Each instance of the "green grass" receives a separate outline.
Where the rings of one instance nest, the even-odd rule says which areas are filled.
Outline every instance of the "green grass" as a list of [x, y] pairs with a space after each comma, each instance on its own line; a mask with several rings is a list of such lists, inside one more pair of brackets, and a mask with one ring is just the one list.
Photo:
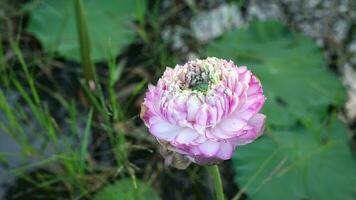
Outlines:
[[[76, 1], [75, 7], [78, 14], [78, 34], [80, 38], [83, 72], [85, 79], [82, 88], [88, 101], [86, 126], [84, 130], [78, 128], [79, 117], [83, 115], [78, 113], [76, 97], [66, 98], [52, 90], [50, 95], [66, 110], [67, 123], [70, 128], [70, 132], [63, 132], [64, 128], [59, 126], [49, 109], [47, 101], [41, 99], [34, 75], [35, 66], [29, 67], [22, 53], [20, 44], [16, 41], [11, 42], [10, 46], [21, 68], [20, 72], [7, 67], [4, 58], [3, 49], [0, 45], [1, 77], [6, 78], [2, 82], [9, 87], [0, 89], [0, 110], [4, 115], [6, 121], [0, 121], [0, 128], [14, 139], [21, 148], [21, 154], [26, 157], [32, 157], [39, 161], [7, 171], [30, 183], [35, 188], [42, 188], [49, 189], [59, 183], [67, 188], [72, 199], [79, 199], [89, 195], [98, 188], [92, 186], [93, 176], [98, 185], [104, 184], [106, 180], [102, 174], [110, 174], [118, 176], [123, 167], [127, 168], [131, 177], [135, 177], [134, 172], [127, 162], [128, 151], [123, 129], [118, 132], [114, 128], [115, 124], [125, 121], [125, 116], [116, 96], [115, 86], [119, 79], [123, 69], [123, 65], [117, 65], [113, 57], [108, 61], [109, 70], [108, 81], [104, 83], [109, 95], [107, 99], [101, 86], [96, 82], [94, 65], [91, 60], [89, 50], [89, 38], [86, 28], [83, 8], [80, 1]], [[94, 127], [98, 127], [102, 133], [107, 134], [117, 165], [107, 168], [103, 168], [94, 163], [90, 150], [93, 143], [92, 136]], [[34, 181], [27, 174], [28, 170], [44, 168], [54, 174], [50, 176], [43, 175], [40, 180]], [[5, 93], [8, 88], [13, 88], [20, 94], [22, 103], [11, 105]], [[30, 136], [25, 126], [36, 123], [40, 131], [34, 135]], [[31, 142], [32, 140], [44, 141], [42, 148], [35, 148]], [[6, 156], [12, 156], [1, 152], [1, 162], [6, 164]], [[78, 138], [79, 144], [74, 143], [64, 137]], [[31, 112], [23, 112], [23, 107], [28, 107]], [[50, 149], [53, 154], [49, 156], [44, 152]], [[95, 85], [93, 89], [92, 80]], [[142, 83], [139, 88], [142, 89]]]
[[[117, 168], [128, 166], [127, 160], [128, 146], [125, 140], [125, 134], [123, 130], [118, 131], [113, 127], [118, 123], [122, 123], [126, 120], [123, 112], [115, 94], [115, 83], [119, 80], [117, 65], [112, 63], [109, 75], [108, 88], [109, 98], [104, 97], [104, 92], [100, 86], [97, 90], [90, 90], [86, 84], [82, 84], [84, 92], [92, 104], [88, 107], [86, 126], [84, 130], [78, 129], [78, 118], [84, 114], [79, 112], [76, 107], [78, 103], [74, 98], [67, 99], [63, 98], [56, 98], [66, 111], [67, 115], [66, 122], [70, 132], [63, 132], [63, 127], [60, 127], [54, 116], [49, 110], [48, 103], [39, 97], [36, 81], [23, 58], [20, 48], [16, 45], [11, 46], [15, 51], [23, 72], [25, 79], [23, 79], [13, 72], [9, 78], [11, 87], [15, 89], [20, 94], [21, 104], [19, 103], [12, 105], [7, 97], [5, 88], [0, 90], [0, 112], [4, 114], [6, 121], [0, 121], [0, 128], [15, 140], [22, 150], [21, 154], [26, 157], [30, 156], [40, 161], [18, 168], [9, 170], [9, 172], [27, 181], [35, 187], [39, 187], [43, 188], [50, 187], [60, 182], [65, 185], [70, 192], [72, 198], [79, 198], [87, 196], [97, 189], [92, 188], [91, 181], [91, 177], [107, 173], [117, 176]], [[98, 127], [102, 133], [107, 134], [117, 165], [107, 168], [102, 168], [97, 166], [92, 161], [93, 159], [90, 150], [93, 143], [92, 136], [93, 127]], [[45, 168], [55, 174], [55, 176], [45, 177], [39, 182], [33, 182], [31, 178], [27, 176], [27, 170]], [[30, 137], [26, 126], [33, 123], [37, 124], [40, 131]], [[44, 141], [43, 144], [46, 150], [35, 148], [31, 142], [32, 140]], [[65, 137], [78, 138], [79, 144], [74, 144]], [[44, 152], [50, 149], [54, 154], [48, 157]], [[130, 176], [134, 176], [134, 172], [131, 167], [127, 167], [130, 172]], [[31, 112], [23, 112], [23, 107], [28, 107]], [[1, 162], [6, 163], [6, 156], [1, 156]], [[105, 184], [105, 178], [98, 183]]]

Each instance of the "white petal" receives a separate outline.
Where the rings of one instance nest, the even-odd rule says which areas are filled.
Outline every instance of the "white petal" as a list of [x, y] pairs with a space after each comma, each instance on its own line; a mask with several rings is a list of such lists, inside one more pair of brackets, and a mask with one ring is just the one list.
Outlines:
[[207, 138], [204, 136], [200, 135], [199, 137], [195, 139], [195, 142], [199, 144], [203, 143], [207, 141]]
[[232, 115], [231, 113], [231, 117], [240, 119], [244, 120], [248, 120], [255, 115], [256, 112], [248, 109], [246, 110], [241, 110], [243, 111], [239, 110], [235, 111]]
[[196, 122], [197, 124], [205, 126], [207, 122], [208, 116], [207, 108], [206, 105], [204, 106], [205, 105], [201, 106], [201, 108], [197, 113], [196, 118]]
[[197, 132], [192, 129], [188, 128], [185, 128], [181, 130], [178, 134], [175, 139], [176, 142], [180, 144], [189, 144], [191, 143], [200, 136]]
[[227, 142], [221, 142], [220, 144], [220, 148], [217, 154], [215, 155], [219, 158], [225, 160], [230, 159], [233, 153], [233, 148], [231, 144]]
[[216, 107], [210, 107], [208, 111], [208, 125], [215, 125], [217, 121], [217, 111]]
[[211, 128], [206, 130], [206, 136], [207, 138], [216, 139], [228, 139], [232, 137], [233, 136], [231, 136], [225, 133], [230, 133], [231, 135], [231, 132], [229, 132], [222, 130], [220, 126], [215, 126], [217, 127]]
[[193, 121], [195, 120], [196, 114], [198, 111], [200, 107], [200, 101], [197, 97], [193, 95], [194, 96], [192, 96], [188, 99], [187, 106], [187, 120], [189, 121]]
[[254, 128], [258, 137], [260, 135], [263, 133], [263, 130], [265, 122], [266, 116], [260, 113], [257, 113], [256, 115], [251, 118], [248, 122], [249, 125], [254, 127]]
[[229, 118], [222, 120], [219, 125], [220, 126], [222, 130], [230, 132], [236, 132], [242, 129], [247, 123], [246, 121], [240, 119], [232, 118]]
[[[150, 119], [151, 126], [150, 124], [149, 130], [153, 135], [160, 139], [169, 141], [173, 140], [182, 128], [178, 126], [174, 125], [171, 124], [161, 119], [158, 118], [160, 117], [153, 117], [151, 121]], [[152, 123], [153, 122], [155, 123]]]
[[220, 146], [219, 142], [211, 141], [206, 141], [206, 142], [200, 145], [199, 144], [199, 149], [201, 152], [202, 153], [207, 156], [214, 156], [218, 151]]

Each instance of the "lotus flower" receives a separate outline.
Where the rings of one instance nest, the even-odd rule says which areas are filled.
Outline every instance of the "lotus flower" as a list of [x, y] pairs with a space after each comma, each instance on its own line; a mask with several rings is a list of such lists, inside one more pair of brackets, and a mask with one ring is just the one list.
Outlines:
[[231, 158], [234, 151], [237, 146], [247, 144], [253, 141], [260, 136], [263, 132], [266, 115], [259, 113], [265, 101], [265, 99], [260, 81], [245, 67], [237, 67], [232, 61], [228, 61], [212, 57], [208, 57], [207, 59], [190, 61], [183, 65], [178, 65], [174, 68], [167, 68], [162, 76], [158, 81], [157, 86], [150, 85], [141, 108], [141, 117], [148, 128], [150, 133], [162, 144], [171, 151], [184, 155], [191, 161], [200, 164], [215, 164]]

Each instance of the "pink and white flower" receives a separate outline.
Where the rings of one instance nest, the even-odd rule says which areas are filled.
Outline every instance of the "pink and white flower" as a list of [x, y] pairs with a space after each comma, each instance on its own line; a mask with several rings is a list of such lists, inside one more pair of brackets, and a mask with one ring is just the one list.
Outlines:
[[182, 65], [178, 65], [174, 68], [167, 68], [163, 75], [158, 81], [157, 86], [150, 85], [142, 105], [141, 117], [148, 128], [150, 133], [160, 142], [168, 145], [170, 150], [185, 155], [192, 161], [199, 164], [211, 164], [230, 159], [236, 147], [242, 145], [252, 142], [263, 133], [265, 119], [265, 115], [259, 113], [266, 99], [263, 94], [262, 87], [259, 80], [244, 66], [238, 67], [231, 61], [210, 57], [203, 60], [194, 60]]

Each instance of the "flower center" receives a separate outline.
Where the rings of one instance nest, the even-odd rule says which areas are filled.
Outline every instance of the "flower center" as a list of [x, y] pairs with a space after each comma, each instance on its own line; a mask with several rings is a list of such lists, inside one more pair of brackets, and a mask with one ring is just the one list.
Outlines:
[[211, 75], [211, 70], [210, 70], [206, 67], [199, 65], [193, 65], [195, 64], [188, 66], [188, 72], [186, 75], [187, 84], [188, 88], [192, 90], [192, 91], [196, 91], [200, 92], [205, 93], [209, 90], [210, 85], [212, 84]]
[[222, 73], [220, 67], [215, 63], [213, 59], [210, 59], [209, 62], [205, 60], [198, 60], [188, 63], [178, 70], [179, 72], [177, 75], [180, 80], [180, 86], [179, 84], [180, 89], [189, 91], [193, 92], [197, 92], [206, 95], [212, 87], [220, 82], [221, 74]]
[[199, 84], [192, 85], [189, 87], [191, 90], [200, 92], [205, 93], [208, 91], [209, 87], [209, 83], [197, 83]]

